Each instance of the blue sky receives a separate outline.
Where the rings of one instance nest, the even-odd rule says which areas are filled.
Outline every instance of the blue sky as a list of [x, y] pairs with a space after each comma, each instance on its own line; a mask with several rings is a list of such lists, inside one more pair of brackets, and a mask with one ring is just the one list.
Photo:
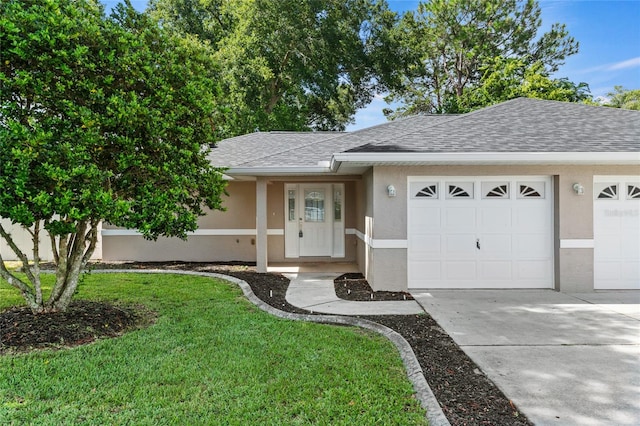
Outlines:
[[[548, 30], [553, 23], [557, 22], [566, 24], [568, 31], [580, 44], [579, 53], [568, 58], [555, 77], [566, 77], [575, 83], [586, 82], [589, 86], [594, 97], [603, 96], [612, 91], [617, 84], [629, 89], [640, 89], [640, 0], [538, 0], [542, 11], [542, 31]], [[369, 106], [357, 113], [355, 124], [348, 127], [348, 131], [371, 126], [386, 121], [381, 110], [388, 106], [379, 95]], [[391, 9], [399, 12], [415, 9], [419, 1], [411, 0], [388, 0]], [[132, 0], [133, 6], [143, 11], [147, 0]], [[101, 0], [108, 6], [115, 4], [117, 0]]]

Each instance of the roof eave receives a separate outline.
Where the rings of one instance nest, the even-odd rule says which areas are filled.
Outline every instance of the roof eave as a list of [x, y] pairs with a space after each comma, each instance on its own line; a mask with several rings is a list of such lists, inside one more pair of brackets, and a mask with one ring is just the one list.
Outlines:
[[491, 165], [520, 164], [526, 165], [533, 164], [583, 164], [596, 165], [601, 164], [640, 165], [640, 152], [507, 152], [477, 152], [443, 153], [410, 152], [364, 153], [343, 153], [335, 153], [332, 158], [332, 164], [339, 165], [343, 163], [352, 163], [374, 165], [378, 164], [450, 165], [470, 165], [474, 164]]
[[232, 176], [289, 176], [312, 175], [319, 175], [334, 174], [334, 171], [329, 167], [322, 167], [314, 166], [310, 167], [300, 166], [285, 167], [282, 166], [278, 167], [231, 167], [226, 170], [226, 174]]

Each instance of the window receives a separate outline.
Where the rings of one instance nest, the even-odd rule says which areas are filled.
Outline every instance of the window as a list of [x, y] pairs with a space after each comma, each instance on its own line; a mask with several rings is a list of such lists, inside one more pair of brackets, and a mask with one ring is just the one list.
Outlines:
[[522, 199], [536, 199], [545, 198], [545, 182], [518, 182], [517, 187], [518, 189], [517, 198]]
[[288, 190], [288, 220], [291, 221], [295, 221], [296, 219], [296, 191], [294, 190]]
[[608, 184], [601, 184], [597, 185], [595, 193], [597, 199], [610, 200], [618, 199], [618, 184], [612, 184], [606, 183]]
[[446, 183], [445, 186], [447, 190], [447, 199], [457, 199], [462, 198], [469, 199], [473, 198], [474, 190], [474, 182], [457, 182], [455, 183]]
[[628, 184], [627, 187], [627, 199], [640, 199], [640, 184]]
[[324, 222], [325, 218], [325, 195], [324, 191], [318, 190], [305, 190], [305, 222]]
[[343, 189], [339, 186], [334, 186], [334, 221], [337, 222], [341, 222], [342, 220], [342, 193], [341, 189]]
[[509, 182], [483, 182], [482, 185], [483, 198], [500, 199], [509, 199]]
[[437, 195], [437, 185], [433, 184], [435, 185], [430, 185], [423, 188], [417, 192], [415, 196], [418, 197], [435, 198], [439, 197]]
[[413, 198], [430, 199], [439, 199], [438, 183], [434, 182], [415, 182], [411, 184], [411, 193], [413, 194]]

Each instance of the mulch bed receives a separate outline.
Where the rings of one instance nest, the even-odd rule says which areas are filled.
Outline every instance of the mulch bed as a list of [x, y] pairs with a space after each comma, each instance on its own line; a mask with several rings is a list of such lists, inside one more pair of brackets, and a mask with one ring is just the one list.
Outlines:
[[340, 276], [334, 280], [334, 286], [337, 296], [342, 299], [354, 301], [389, 301], [414, 300], [410, 293], [404, 292], [373, 291], [369, 284], [361, 273], [347, 273]]
[[0, 313], [0, 354], [26, 352], [36, 349], [58, 349], [86, 344], [98, 339], [116, 337], [121, 335], [128, 330], [141, 327], [152, 322], [153, 314], [145, 311], [141, 306], [117, 306], [109, 303], [78, 300], [72, 302], [66, 312], [34, 314], [26, 307], [14, 307]]
[[[526, 418], [439, 326], [428, 314], [403, 316], [367, 316], [363, 318], [383, 324], [401, 334], [411, 345], [429, 384], [449, 421], [455, 426], [464, 425], [533, 425]], [[310, 312], [290, 305], [285, 297], [290, 280], [279, 274], [256, 274], [254, 265], [242, 263], [226, 263], [222, 264], [177, 262], [147, 263], [104, 263], [91, 265], [95, 269], [169, 269], [224, 273], [246, 281], [261, 300], [283, 311], [302, 314], [310, 314]], [[338, 296], [350, 300], [371, 300], [372, 292], [375, 300], [403, 300], [410, 297], [407, 293], [373, 292], [362, 276], [347, 274], [334, 281]], [[0, 314], [0, 328], [3, 337], [0, 347], [13, 341], [17, 342], [21, 333], [13, 332], [6, 342], [3, 322], [5, 313]], [[69, 322], [74, 323], [80, 314], [71, 315]], [[91, 333], [77, 340], [91, 339]], [[13, 322], [22, 320], [13, 313]], [[32, 334], [43, 327], [33, 327]], [[74, 339], [67, 336], [64, 341], [68, 342]], [[95, 324], [88, 328], [95, 331]], [[54, 343], [61, 342], [59, 337]], [[26, 339], [36, 339], [32, 336]]]

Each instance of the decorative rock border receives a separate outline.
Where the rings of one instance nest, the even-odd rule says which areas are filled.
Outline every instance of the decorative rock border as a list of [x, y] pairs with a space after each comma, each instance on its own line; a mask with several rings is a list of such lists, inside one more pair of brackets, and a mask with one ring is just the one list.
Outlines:
[[286, 319], [299, 321], [360, 327], [379, 333], [388, 339], [395, 345], [399, 352], [407, 373], [408, 378], [412, 384], [418, 400], [426, 411], [426, 416], [431, 426], [450, 426], [450, 422], [448, 421], [427, 382], [417, 359], [410, 345], [400, 334], [385, 326], [375, 322], [354, 317], [334, 315], [298, 314], [282, 311], [268, 304], [257, 297], [253, 292], [249, 284], [243, 280], [223, 274], [192, 271], [176, 270], [113, 269], [107, 270], [94, 269], [89, 273], [145, 273], [191, 275], [222, 279], [238, 285], [248, 300], [262, 310], [275, 316]]

